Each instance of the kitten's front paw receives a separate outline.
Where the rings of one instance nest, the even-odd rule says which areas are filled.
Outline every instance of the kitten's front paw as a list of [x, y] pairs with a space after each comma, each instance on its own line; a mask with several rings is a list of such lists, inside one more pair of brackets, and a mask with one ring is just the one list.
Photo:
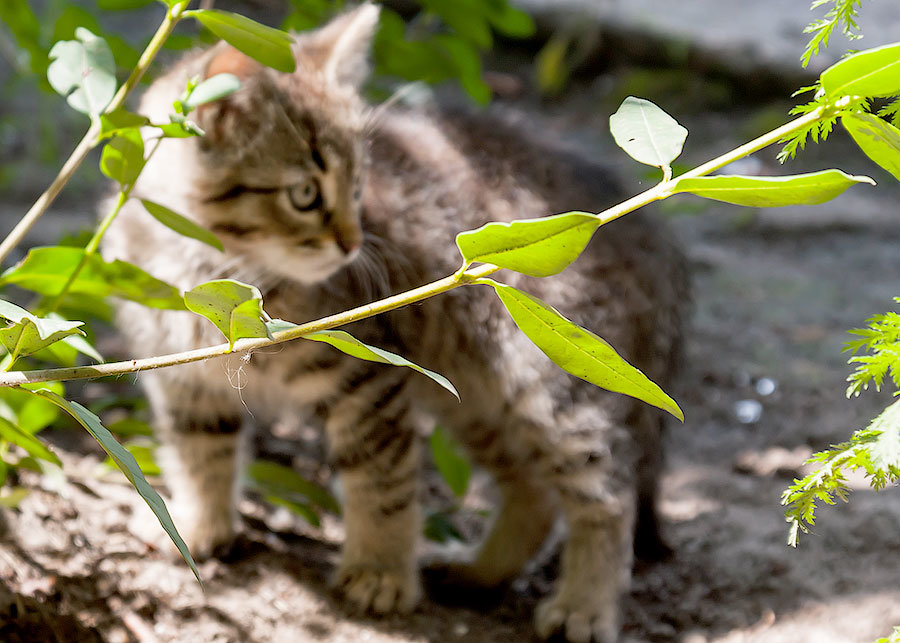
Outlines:
[[417, 575], [401, 569], [382, 569], [369, 565], [345, 565], [338, 570], [333, 585], [356, 612], [371, 612], [381, 615], [397, 612], [406, 613], [412, 611], [421, 596]]
[[546, 639], [560, 632], [568, 643], [615, 643], [618, 638], [619, 625], [617, 602], [605, 604], [596, 604], [590, 600], [592, 596], [582, 596], [581, 600], [555, 595], [541, 602], [537, 607], [535, 613], [535, 627], [539, 636]]

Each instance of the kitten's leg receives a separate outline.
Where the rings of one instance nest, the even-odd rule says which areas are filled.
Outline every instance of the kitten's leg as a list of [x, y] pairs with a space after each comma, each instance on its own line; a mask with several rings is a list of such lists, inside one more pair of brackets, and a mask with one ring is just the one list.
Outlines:
[[237, 522], [238, 469], [243, 419], [230, 397], [205, 390], [182, 380], [174, 382], [157, 374], [152, 374], [145, 384], [154, 414], [157, 435], [161, 441], [159, 460], [172, 497], [171, 511], [175, 524], [194, 557], [201, 559], [223, 551], [233, 541]]
[[448, 584], [476, 585], [483, 587], [494, 587], [515, 577], [526, 563], [535, 555], [546, 539], [558, 513], [558, 500], [553, 490], [540, 476], [533, 464], [535, 454], [529, 454], [522, 439], [521, 422], [514, 426], [503, 426], [470, 428], [460, 436], [477, 464], [492, 474], [501, 494], [501, 506], [488, 534], [471, 563], [450, 565], [446, 570]]
[[343, 514], [346, 534], [342, 557], [334, 583], [354, 609], [382, 614], [396, 611], [407, 612], [413, 609], [420, 595], [416, 556], [416, 544], [420, 526], [417, 479], [420, 465], [420, 447], [418, 437], [407, 418], [408, 404], [404, 394], [407, 376], [402, 370], [361, 364], [360, 370], [347, 387], [349, 393], [339, 400], [331, 410], [326, 424], [332, 460], [337, 467], [345, 496]]
[[592, 462], [590, 454], [570, 453], [565, 463], [555, 466], [551, 478], [559, 492], [569, 526], [569, 537], [562, 554], [560, 578], [554, 594], [539, 604], [535, 614], [536, 630], [541, 637], [548, 637], [560, 630], [571, 643], [586, 643], [592, 640], [602, 643], [612, 643], [617, 640], [620, 624], [620, 597], [629, 586], [633, 554], [634, 515], [635, 495], [632, 483], [611, 471], [610, 455]]

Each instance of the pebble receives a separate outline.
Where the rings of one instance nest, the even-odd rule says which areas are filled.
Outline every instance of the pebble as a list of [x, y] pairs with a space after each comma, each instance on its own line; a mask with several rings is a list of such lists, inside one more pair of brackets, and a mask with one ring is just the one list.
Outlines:
[[734, 413], [740, 423], [745, 424], [755, 424], [760, 420], [763, 408], [761, 403], [755, 400], [750, 399], [746, 399], [735, 402], [734, 409]]

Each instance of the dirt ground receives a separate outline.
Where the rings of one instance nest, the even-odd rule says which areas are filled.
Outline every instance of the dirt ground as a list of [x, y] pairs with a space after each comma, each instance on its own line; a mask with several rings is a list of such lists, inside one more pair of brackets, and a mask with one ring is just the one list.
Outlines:
[[[837, 134], [834, 141], [805, 155], [790, 171], [835, 167], [872, 174], [885, 188], [856, 187], [851, 194], [820, 207], [758, 212], [710, 205], [688, 199], [666, 208], [691, 260], [695, 286], [694, 318], [687, 344], [685, 369], [675, 396], [686, 413], [684, 426], [671, 426], [661, 503], [665, 535], [675, 552], [668, 561], [637, 567], [624, 607], [624, 641], [868, 643], [900, 623], [900, 504], [893, 489], [876, 495], [858, 480], [850, 504], [822, 509], [814, 534], [802, 538], [799, 549], [789, 548], [779, 495], [811, 452], [843, 439], [868, 421], [890, 398], [871, 394], [849, 401], [843, 395], [848, 368], [840, 348], [847, 330], [891, 306], [900, 272], [900, 231], [895, 223], [897, 194], [887, 175], [876, 172]], [[187, 568], [131, 533], [135, 522], [144, 519], [136, 493], [116, 476], [97, 476], [100, 450], [70, 431], [51, 435], [69, 480], [57, 491], [43, 489], [37, 476], [21, 476], [32, 493], [14, 510], [5, 512], [0, 545], [0, 641], [238, 641], [242, 642], [321, 641], [468, 641], [479, 643], [534, 640], [530, 620], [534, 604], [546, 591], [555, 556], [552, 547], [501, 597], [480, 609], [441, 606], [428, 599], [410, 617], [376, 620], [346, 615], [326, 585], [342, 539], [339, 519], [327, 517], [320, 529], [249, 499], [241, 505], [249, 528], [240, 552], [233, 560], [200, 564], [207, 591], [203, 592]], [[693, 103], [691, 91], [643, 92], [674, 114], [692, 131], [685, 154], [688, 163], [702, 161], [761, 131], [772, 118], [784, 119], [787, 105], [723, 108], [731, 99]], [[640, 76], [631, 73], [577, 85], [570, 98], [547, 106], [524, 100], [525, 109], [541, 109], [550, 129], [620, 163], [624, 177], [635, 177], [640, 170], [609, 144], [605, 118]], [[768, 152], [738, 171], [782, 172]], [[481, 508], [488, 496], [478, 478], [466, 506]], [[627, 178], [631, 191], [642, 189], [639, 179]]]

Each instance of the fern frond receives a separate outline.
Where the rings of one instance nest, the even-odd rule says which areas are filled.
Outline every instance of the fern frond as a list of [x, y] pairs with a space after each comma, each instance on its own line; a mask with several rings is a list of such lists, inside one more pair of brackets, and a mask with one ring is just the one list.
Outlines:
[[802, 67], [807, 67], [813, 55], [818, 55], [820, 49], [827, 48], [831, 36], [835, 28], [840, 24], [842, 33], [850, 40], [861, 38], [856, 21], [857, 16], [862, 0], [814, 0], [809, 9], [813, 10], [828, 3], [833, 3], [832, 7], [823, 18], [816, 19], [804, 29], [804, 33], [813, 34], [801, 57]]
[[827, 450], [813, 455], [806, 463], [818, 463], [817, 469], [802, 479], [795, 479], [792, 485], [782, 493], [782, 505], [788, 506], [785, 512], [786, 520], [790, 524], [788, 545], [796, 546], [800, 532], [807, 533], [815, 523], [815, 511], [818, 503], [835, 504], [837, 498], [846, 502], [849, 496], [846, 472], [862, 469], [875, 490], [883, 489], [887, 484], [900, 482], [900, 400], [889, 406], [871, 422], [866, 429], [856, 431], [847, 442], [834, 445]]

